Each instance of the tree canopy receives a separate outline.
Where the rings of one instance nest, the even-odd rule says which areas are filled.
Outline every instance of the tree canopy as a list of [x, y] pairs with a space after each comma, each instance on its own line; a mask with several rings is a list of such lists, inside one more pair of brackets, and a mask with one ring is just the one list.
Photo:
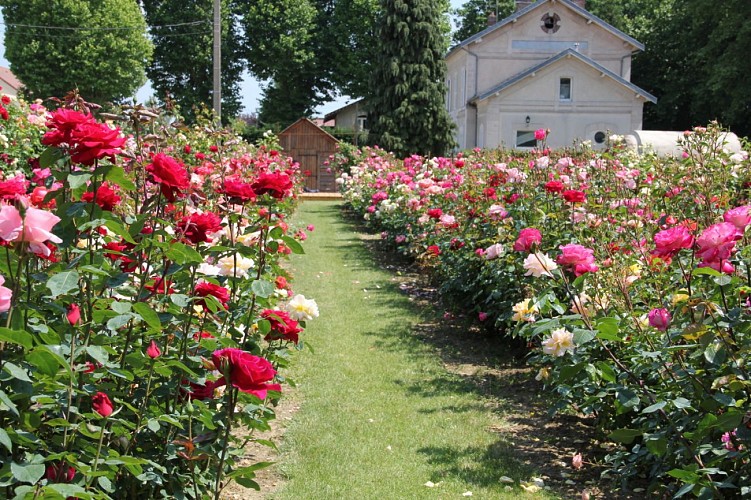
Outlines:
[[372, 72], [370, 96], [370, 141], [399, 155], [417, 154], [430, 155], [444, 155], [454, 144], [452, 133], [453, 125], [444, 104], [446, 64], [443, 58], [447, 45], [447, 33], [444, 22], [447, 9], [446, 3], [432, 0], [381, 0], [381, 13], [378, 19], [377, 34], [379, 40], [377, 58], [371, 68]]
[[76, 87], [87, 100], [100, 103], [132, 97], [146, 81], [145, 67], [152, 55], [152, 45], [146, 36], [146, 25], [136, 0], [100, 0], [96, 1], [70, 0], [0, 0], [5, 24], [5, 54], [15, 75], [23, 82], [29, 94], [36, 98], [61, 97]]
[[[168, 94], [180, 107], [181, 114], [190, 121], [195, 117], [195, 110], [204, 106], [209, 107], [212, 100], [213, 84], [213, 0], [140, 0], [143, 7], [155, 47], [153, 62], [146, 70], [159, 99], [165, 99]], [[240, 84], [245, 65], [241, 52], [243, 45], [242, 30], [237, 20], [237, 1], [222, 0], [221, 52], [222, 56], [222, 118], [237, 116], [241, 107]]]

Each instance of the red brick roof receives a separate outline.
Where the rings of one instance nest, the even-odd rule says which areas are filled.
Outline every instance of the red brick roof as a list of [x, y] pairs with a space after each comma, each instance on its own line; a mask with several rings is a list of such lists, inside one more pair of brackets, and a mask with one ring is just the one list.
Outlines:
[[10, 86], [17, 90], [23, 86], [22, 82], [13, 74], [9, 68], [0, 66], [0, 79], [7, 83]]

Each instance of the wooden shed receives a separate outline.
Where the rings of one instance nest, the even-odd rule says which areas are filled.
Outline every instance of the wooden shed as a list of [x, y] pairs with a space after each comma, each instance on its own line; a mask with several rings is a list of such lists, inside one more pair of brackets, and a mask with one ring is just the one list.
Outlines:
[[301, 118], [281, 132], [279, 136], [282, 147], [286, 153], [299, 163], [302, 171], [306, 173], [306, 191], [336, 192], [335, 178], [334, 173], [329, 171], [324, 164], [335, 151], [338, 140], [307, 118]]

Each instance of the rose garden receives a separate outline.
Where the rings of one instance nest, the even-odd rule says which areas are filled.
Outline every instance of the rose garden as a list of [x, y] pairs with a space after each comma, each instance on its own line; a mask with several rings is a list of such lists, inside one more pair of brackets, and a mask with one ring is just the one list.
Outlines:
[[[0, 126], [3, 165], [0, 183], [0, 321], [0, 419], [0, 490], [6, 498], [219, 498], [229, 482], [257, 489], [256, 474], [269, 463], [239, 463], [247, 446], [274, 446], [256, 433], [268, 430], [289, 385], [286, 374], [305, 344], [305, 326], [320, 316], [316, 301], [296, 292], [291, 253], [304, 260], [303, 242], [313, 226], [294, 226], [303, 174], [269, 134], [255, 146], [209, 124], [186, 128], [167, 113], [135, 105], [108, 115], [72, 92], [52, 111], [37, 103], [4, 98]], [[549, 419], [561, 414], [584, 415], [596, 422], [590, 438], [610, 443], [606, 453], [583, 449], [569, 459], [572, 471], [595, 464], [606, 482], [627, 491], [633, 481], [655, 496], [739, 497], [750, 494], [751, 386], [747, 361], [751, 347], [751, 250], [745, 232], [751, 221], [749, 155], [725, 153], [718, 125], [685, 131], [680, 158], [637, 155], [612, 136], [604, 153], [584, 145], [554, 152], [545, 147], [548, 131], [537, 131], [538, 146], [530, 152], [476, 150], [450, 158], [396, 157], [380, 149], [345, 147], [331, 159], [346, 207], [382, 239], [380, 247], [414, 262], [440, 293], [441, 315], [481, 335], [523, 350], [520, 362], [534, 365], [540, 391], [549, 393]]]

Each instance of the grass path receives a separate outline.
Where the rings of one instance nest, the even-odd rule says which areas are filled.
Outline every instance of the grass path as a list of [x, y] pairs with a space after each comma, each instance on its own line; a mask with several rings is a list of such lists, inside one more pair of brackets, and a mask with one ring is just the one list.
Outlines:
[[[309, 323], [303, 338], [308, 346], [296, 358], [290, 377], [297, 382], [301, 408], [286, 431], [280, 468], [287, 480], [274, 499], [382, 499], [459, 498], [471, 491], [474, 498], [519, 498], [524, 496], [518, 485], [513, 492], [504, 491], [501, 476], [527, 480], [533, 473], [508, 454], [509, 444], [491, 430], [504, 425], [500, 415], [464, 383], [461, 376], [447, 372], [433, 349], [415, 338], [411, 331], [426, 319], [399, 290], [390, 273], [379, 268], [352, 227], [341, 219], [338, 202], [305, 202], [293, 222], [298, 226], [313, 224], [317, 227], [305, 244], [306, 254], [294, 258], [295, 291], [318, 301], [321, 317]], [[437, 486], [424, 486], [429, 481]]]

